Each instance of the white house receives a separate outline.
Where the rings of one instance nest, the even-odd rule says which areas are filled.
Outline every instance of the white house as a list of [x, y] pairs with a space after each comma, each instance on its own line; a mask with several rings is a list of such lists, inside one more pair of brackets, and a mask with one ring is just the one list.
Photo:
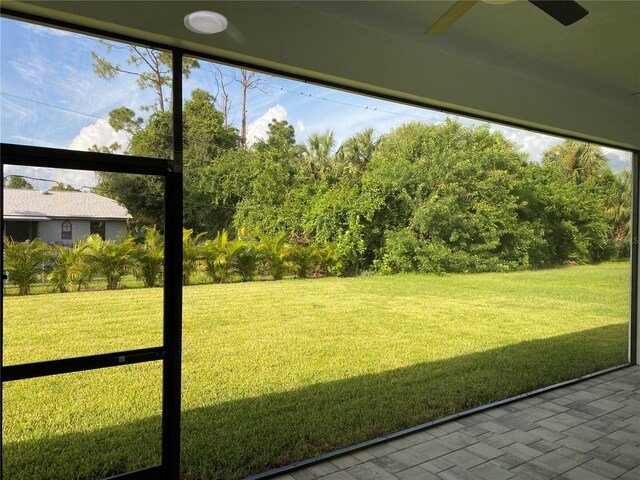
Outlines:
[[124, 206], [113, 200], [93, 193], [83, 192], [55, 191], [44, 191], [4, 188], [3, 233], [16, 241], [39, 238], [42, 242], [63, 245], [72, 245], [74, 241], [95, 233], [107, 240], [115, 240], [126, 232], [127, 222], [132, 218]]

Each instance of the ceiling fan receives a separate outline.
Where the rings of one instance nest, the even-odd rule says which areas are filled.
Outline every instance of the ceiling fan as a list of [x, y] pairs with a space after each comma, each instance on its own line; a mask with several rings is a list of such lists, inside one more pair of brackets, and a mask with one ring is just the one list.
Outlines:
[[[528, 1], [552, 17], [559, 22], [566, 26], [573, 24], [588, 14], [588, 11], [577, 2], [572, 0], [530, 0]], [[437, 34], [443, 32], [448, 28], [477, 3], [480, 0], [459, 0], [451, 7], [426, 30], [425, 34]], [[514, 0], [482, 0], [483, 2], [491, 4], [499, 4], [508, 3]]]

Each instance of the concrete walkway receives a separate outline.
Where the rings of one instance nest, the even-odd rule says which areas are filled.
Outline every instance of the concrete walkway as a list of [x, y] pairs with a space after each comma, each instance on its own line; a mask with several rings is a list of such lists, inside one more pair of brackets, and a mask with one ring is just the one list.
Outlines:
[[545, 479], [594, 480], [609, 479], [640, 480], [640, 367], [630, 367], [569, 386], [447, 423], [414, 434], [277, 477], [277, 480], [425, 480], [485, 479], [490, 480], [517, 479]]

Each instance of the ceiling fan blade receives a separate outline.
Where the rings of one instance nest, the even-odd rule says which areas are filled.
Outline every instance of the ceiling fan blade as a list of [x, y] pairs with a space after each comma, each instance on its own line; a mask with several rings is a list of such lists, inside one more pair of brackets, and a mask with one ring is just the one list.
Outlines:
[[429, 35], [434, 34], [442, 33], [477, 3], [478, 0], [459, 0], [451, 7], [424, 32]]
[[551, 1], [547, 0], [528, 0], [534, 5], [552, 17], [559, 22], [566, 26], [573, 24], [587, 15], [588, 11], [577, 2], [572, 0], [555, 0]]

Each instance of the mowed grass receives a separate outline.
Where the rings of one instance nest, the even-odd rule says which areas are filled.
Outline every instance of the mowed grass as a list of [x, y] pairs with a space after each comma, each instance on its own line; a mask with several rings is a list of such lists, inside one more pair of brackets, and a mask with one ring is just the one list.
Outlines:
[[[378, 276], [192, 286], [184, 288], [184, 322], [182, 464], [183, 478], [232, 480], [476, 406], [627, 361], [627, 335], [629, 266], [626, 262], [507, 274]], [[3, 413], [3, 479], [94, 479], [159, 462], [160, 454], [161, 365], [156, 362], [4, 384]], [[161, 343], [162, 290], [158, 289], [4, 297], [4, 365], [157, 345]]]

